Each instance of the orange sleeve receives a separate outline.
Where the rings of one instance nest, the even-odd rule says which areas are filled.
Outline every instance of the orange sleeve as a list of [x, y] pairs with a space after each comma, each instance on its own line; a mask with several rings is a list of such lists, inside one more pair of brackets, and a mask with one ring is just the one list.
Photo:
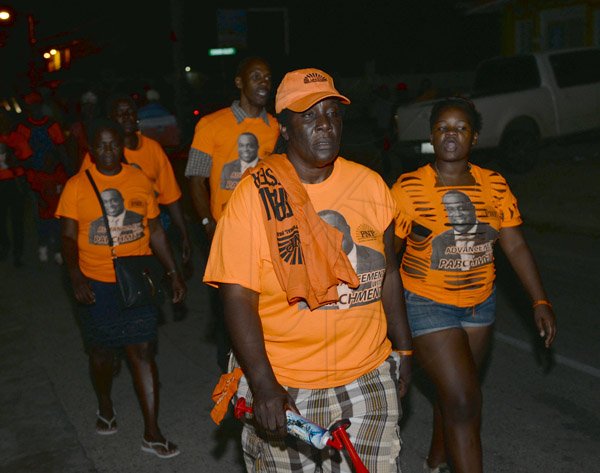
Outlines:
[[77, 193], [78, 195], [76, 179], [72, 178], [67, 181], [61, 194], [55, 216], [58, 217], [66, 217], [75, 220], [79, 220], [77, 209]]
[[150, 219], [158, 217], [160, 214], [160, 210], [157, 199], [155, 198], [154, 193], [154, 192], [151, 185], [151, 190], [148, 194], [148, 205], [147, 218]]
[[210, 125], [211, 121], [209, 121], [208, 117], [212, 118], [210, 115], [202, 118], [197, 124], [194, 131], [193, 141], [192, 142], [191, 147], [209, 155], [213, 157], [214, 149], [214, 141], [212, 138], [214, 133], [211, 129]]
[[251, 176], [241, 181], [235, 190], [222, 216], [219, 220], [211, 248], [203, 280], [207, 284], [217, 287], [221, 283], [238, 284], [256, 292], [261, 292], [260, 270], [261, 260], [260, 252], [261, 242], [264, 237], [264, 224], [262, 220], [257, 194], [254, 189]]
[[157, 178], [154, 184], [158, 194], [157, 199], [159, 204], [164, 205], [168, 205], [173, 203], [180, 199], [182, 194], [174, 173], [172, 166], [167, 157], [160, 144], [156, 143], [154, 153], [158, 168]]
[[88, 169], [92, 166], [92, 161], [89, 152], [86, 152], [81, 165], [79, 171], [84, 171]]
[[506, 192], [504, 192], [503, 197], [501, 201], [501, 205], [502, 227], [512, 227], [517, 226], [522, 224], [522, 219], [518, 208], [517, 199], [511, 191], [508, 185], [506, 185]]

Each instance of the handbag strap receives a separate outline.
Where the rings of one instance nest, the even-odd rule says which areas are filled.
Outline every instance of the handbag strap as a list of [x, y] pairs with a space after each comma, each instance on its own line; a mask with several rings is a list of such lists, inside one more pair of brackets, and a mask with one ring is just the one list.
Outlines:
[[85, 172], [92, 186], [101, 207], [104, 221], [105, 225], [106, 225], [108, 238], [111, 251], [111, 253], [114, 257], [114, 243], [111, 235], [110, 228], [105, 207], [99, 191], [90, 173], [89, 168]]

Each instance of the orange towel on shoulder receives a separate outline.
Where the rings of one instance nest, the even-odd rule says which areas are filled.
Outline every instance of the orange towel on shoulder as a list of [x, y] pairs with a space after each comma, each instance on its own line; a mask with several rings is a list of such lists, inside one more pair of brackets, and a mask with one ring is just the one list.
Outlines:
[[257, 166], [247, 171], [252, 177], [261, 198], [262, 210], [270, 252], [275, 272], [290, 304], [305, 300], [311, 310], [338, 300], [337, 285], [343, 282], [353, 289], [359, 286], [359, 280], [342, 248], [343, 234], [321, 219], [314, 209], [309, 197], [294, 167], [285, 155], [271, 155], [259, 162]]

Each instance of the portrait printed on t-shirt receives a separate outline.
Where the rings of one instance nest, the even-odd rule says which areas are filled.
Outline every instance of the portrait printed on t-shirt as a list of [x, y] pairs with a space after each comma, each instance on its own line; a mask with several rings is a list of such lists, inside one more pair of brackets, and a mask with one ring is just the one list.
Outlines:
[[[337, 302], [320, 307], [318, 310], [324, 310], [347, 309], [351, 307], [366, 305], [380, 300], [386, 265], [384, 255], [370, 247], [356, 244], [352, 237], [351, 228], [342, 214], [334, 210], [323, 210], [317, 213], [326, 223], [336, 228], [343, 234], [342, 247], [358, 277], [360, 284], [355, 290], [343, 283], [338, 285], [337, 289], [339, 298]], [[306, 304], [303, 302], [298, 305], [300, 309], [308, 308]]]
[[231, 190], [235, 189], [246, 169], [253, 167], [257, 164], [259, 158], [258, 154], [259, 146], [259, 142], [257, 138], [253, 133], [246, 132], [240, 134], [237, 139], [238, 155], [238, 159], [226, 163], [222, 168], [220, 184], [221, 189]]
[[[112, 238], [114, 246], [131, 242], [142, 238], [144, 234], [143, 215], [126, 209], [124, 200], [122, 194], [116, 189], [110, 188], [103, 191], [100, 195], [104, 205], [110, 229], [110, 235]], [[93, 245], [109, 245], [109, 240], [104, 218], [100, 217], [90, 223], [89, 236], [89, 243]]]
[[449, 220], [446, 225], [452, 228], [438, 235], [432, 240], [431, 269], [447, 271], [467, 271], [493, 262], [493, 243], [498, 237], [498, 232], [488, 224], [477, 219], [475, 207], [467, 194], [456, 190], [450, 190], [443, 195], [442, 201]]

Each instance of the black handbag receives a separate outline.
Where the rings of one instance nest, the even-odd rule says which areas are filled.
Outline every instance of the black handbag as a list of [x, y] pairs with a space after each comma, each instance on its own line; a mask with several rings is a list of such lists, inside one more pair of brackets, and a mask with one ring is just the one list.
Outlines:
[[164, 268], [158, 259], [153, 255], [122, 256], [116, 257], [114, 250], [114, 245], [105, 208], [104, 203], [89, 170], [86, 170], [86, 174], [100, 203], [107, 232], [118, 287], [121, 298], [121, 305], [125, 308], [130, 308], [153, 304], [158, 305], [162, 302], [164, 291], [162, 286], [165, 275]]

